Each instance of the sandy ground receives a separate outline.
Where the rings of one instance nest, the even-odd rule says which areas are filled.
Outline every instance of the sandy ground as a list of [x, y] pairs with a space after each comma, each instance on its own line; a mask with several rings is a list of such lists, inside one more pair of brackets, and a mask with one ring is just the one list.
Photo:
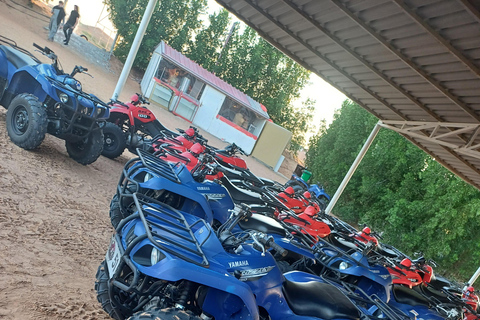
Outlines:
[[[131, 155], [126, 153], [115, 161], [102, 157], [90, 166], [79, 165], [68, 157], [64, 146], [64, 142], [49, 135], [36, 151], [26, 151], [15, 146], [8, 138], [5, 125], [5, 110], [0, 108], [0, 200], [0, 319], [109, 319], [97, 302], [94, 290], [94, 278], [97, 267], [103, 259], [112, 230], [108, 216], [108, 206], [123, 165]], [[0, 0], [0, 34], [13, 39], [21, 46], [30, 50], [33, 42], [51, 47], [60, 58], [65, 70], [71, 70], [76, 63], [86, 66], [95, 78], [91, 79], [83, 75], [77, 76], [83, 83], [85, 91], [94, 93], [106, 101], [114, 89], [118, 75], [118, 67], [107, 70], [84, 59], [72, 46], [66, 47], [57, 42], [49, 44], [46, 40], [45, 21], [17, 8], [8, 0]], [[166, 111], [155, 107], [154, 111], [165, 126], [185, 128], [189, 125], [181, 119], [175, 117]], [[285, 182], [284, 178], [269, 170], [254, 159], [248, 159], [249, 165], [256, 174]], [[139, 84], [129, 79], [120, 99], [125, 100], [133, 93], [139, 91]], [[221, 146], [221, 141], [205, 134], [214, 145]]]

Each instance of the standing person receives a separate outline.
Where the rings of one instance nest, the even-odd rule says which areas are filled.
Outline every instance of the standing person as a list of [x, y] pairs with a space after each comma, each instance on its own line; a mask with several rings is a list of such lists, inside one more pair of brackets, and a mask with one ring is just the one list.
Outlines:
[[56, 33], [61, 22], [64, 22], [65, 16], [64, 4], [63, 1], [59, 1], [58, 5], [54, 6], [51, 11], [52, 15], [51, 20], [50, 18], [49, 32], [48, 39], [49, 41], [53, 41]]
[[79, 21], [80, 16], [79, 11], [79, 7], [76, 5], [74, 5], [74, 10], [72, 10], [70, 15], [66, 23], [65, 24], [63, 29], [65, 37], [64, 44], [68, 45], [71, 35], [74, 29], [77, 25]]

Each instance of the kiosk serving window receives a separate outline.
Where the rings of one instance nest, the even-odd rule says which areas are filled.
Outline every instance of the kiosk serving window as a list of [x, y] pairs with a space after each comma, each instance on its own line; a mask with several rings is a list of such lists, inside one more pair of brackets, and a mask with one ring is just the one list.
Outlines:
[[257, 128], [260, 120], [265, 120], [259, 118], [255, 113], [244, 106], [227, 97], [224, 101], [222, 106], [219, 112], [219, 115], [244, 129], [249, 132], [255, 134], [257, 133]]
[[205, 88], [205, 83], [192, 75], [180, 67], [164, 59], [160, 61], [159, 67], [156, 74], [156, 78], [163, 82], [180, 91], [183, 92], [196, 100], [200, 100], [201, 97]]

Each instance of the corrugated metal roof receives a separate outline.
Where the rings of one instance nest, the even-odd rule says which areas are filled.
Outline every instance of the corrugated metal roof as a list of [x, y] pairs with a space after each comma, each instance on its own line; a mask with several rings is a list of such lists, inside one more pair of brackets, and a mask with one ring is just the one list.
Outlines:
[[[480, 124], [480, 16], [478, 0], [215, 0], [253, 28], [268, 41], [307, 69], [311, 70], [383, 121], [435, 158], [446, 167], [468, 182], [480, 189], [480, 127], [461, 126], [465, 124]], [[421, 130], [406, 130], [405, 121], [426, 123]], [[458, 127], [435, 125], [434, 124], [460, 123]]]
[[156, 49], [163, 56], [168, 60], [180, 66], [193, 75], [206, 83], [216, 89], [263, 117], [269, 119], [268, 113], [263, 110], [260, 103], [254, 100], [247, 95], [205, 69], [179, 52], [175, 50], [162, 41]]

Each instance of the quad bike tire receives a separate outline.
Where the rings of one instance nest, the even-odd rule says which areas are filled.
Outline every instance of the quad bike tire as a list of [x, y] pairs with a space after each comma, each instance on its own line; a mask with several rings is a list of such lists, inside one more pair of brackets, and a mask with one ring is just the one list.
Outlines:
[[116, 229], [121, 220], [125, 218], [120, 208], [120, 203], [119, 199], [118, 194], [115, 194], [112, 199], [110, 205], [110, 211], [109, 213], [112, 225], [115, 229]]
[[48, 123], [46, 110], [42, 106], [37, 97], [31, 94], [24, 93], [16, 96], [11, 102], [8, 108], [6, 118], [6, 123], [8, 134], [12, 142], [23, 149], [30, 150], [37, 148], [44, 140], [47, 130]]
[[102, 130], [93, 130], [88, 137], [83, 140], [77, 141], [78, 142], [66, 141], [65, 143], [68, 155], [74, 160], [79, 163], [85, 165], [91, 164], [96, 161], [101, 154], [103, 149], [104, 140]]
[[114, 159], [120, 156], [124, 151], [126, 147], [126, 142], [125, 135], [122, 129], [118, 126], [111, 122], [107, 122], [103, 129], [104, 140], [104, 144], [102, 154], [104, 156], [111, 159]]
[[96, 274], [95, 289], [97, 296], [98, 301], [101, 305], [103, 310], [108, 313], [110, 317], [116, 320], [123, 320], [123, 317], [119, 318], [115, 309], [111, 302], [108, 290], [108, 283], [109, 279], [107, 267], [105, 261], [103, 261], [98, 268]]
[[290, 187], [291, 186], [297, 192], [303, 190], [303, 191], [307, 191], [307, 188], [299, 182], [295, 180], [290, 180], [286, 182], [284, 186], [286, 187]]
[[187, 311], [179, 310], [172, 308], [164, 309], [155, 308], [145, 311], [140, 311], [132, 315], [128, 320], [201, 320], [202, 318], [191, 314]]

